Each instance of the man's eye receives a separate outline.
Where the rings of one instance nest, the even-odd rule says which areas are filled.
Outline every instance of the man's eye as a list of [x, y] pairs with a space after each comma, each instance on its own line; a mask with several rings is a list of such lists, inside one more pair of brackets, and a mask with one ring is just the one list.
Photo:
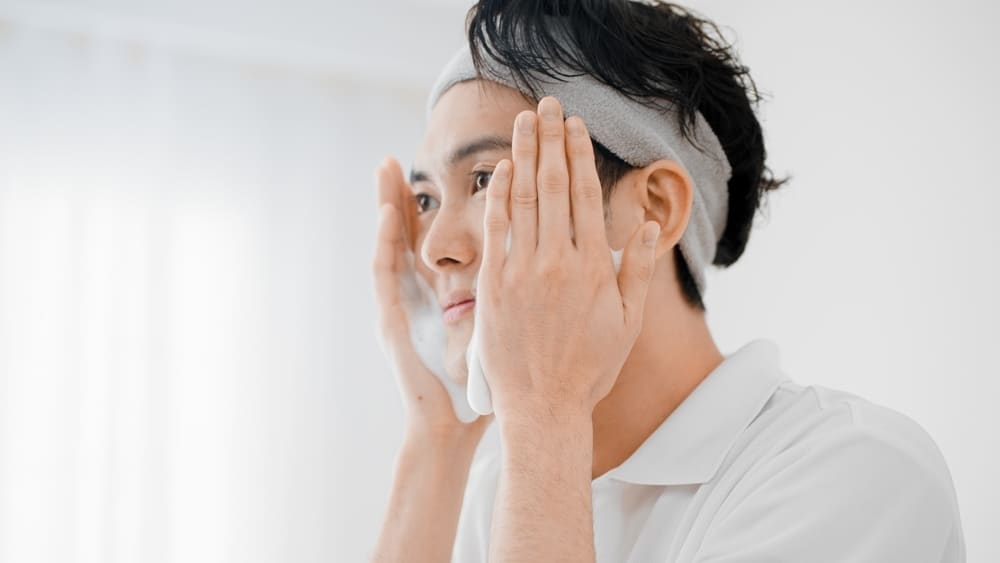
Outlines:
[[431, 209], [436, 209], [439, 205], [436, 199], [426, 193], [421, 192], [414, 195], [418, 206], [418, 213], [423, 213]]
[[492, 171], [478, 171], [474, 172], [475, 178], [475, 185], [476, 191], [485, 190], [488, 186], [490, 180], [492, 176]]

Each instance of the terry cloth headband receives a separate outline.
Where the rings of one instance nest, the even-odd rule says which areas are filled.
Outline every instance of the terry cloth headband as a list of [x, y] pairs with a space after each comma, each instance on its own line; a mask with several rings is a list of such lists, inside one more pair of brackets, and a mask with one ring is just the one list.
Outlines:
[[[642, 104], [631, 99], [588, 74], [560, 70], [561, 80], [526, 72], [539, 97], [552, 96], [559, 100], [566, 116], [577, 115], [584, 121], [592, 138], [632, 166], [643, 167], [657, 160], [666, 159], [680, 163], [695, 186], [690, 219], [678, 245], [700, 292], [704, 295], [705, 283], [704, 269], [712, 263], [718, 242], [725, 227], [728, 209], [728, 184], [731, 168], [720, 143], [701, 113], [697, 112], [692, 135], [705, 152], [700, 151], [683, 137], [673, 111]], [[453, 84], [479, 78], [467, 43], [449, 61], [433, 85], [427, 104], [427, 117], [439, 99]], [[517, 81], [513, 72], [483, 51], [483, 77], [530, 95], [534, 95]]]

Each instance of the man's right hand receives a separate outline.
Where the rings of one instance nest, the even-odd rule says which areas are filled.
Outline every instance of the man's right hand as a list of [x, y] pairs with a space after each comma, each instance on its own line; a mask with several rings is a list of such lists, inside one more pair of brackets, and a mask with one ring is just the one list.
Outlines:
[[409, 320], [401, 292], [401, 278], [412, 273], [405, 253], [414, 249], [416, 202], [397, 162], [387, 158], [377, 170], [379, 223], [373, 270], [379, 312], [378, 337], [393, 369], [406, 411], [406, 434], [396, 459], [396, 466], [386, 516], [371, 558], [376, 562], [417, 561], [450, 561], [470, 466], [476, 447], [492, 417], [480, 417], [468, 424], [462, 423], [455, 414], [450, 397], [444, 386], [418, 356], [409, 332]]
[[373, 269], [376, 299], [379, 310], [378, 334], [381, 346], [392, 366], [406, 411], [407, 435], [425, 436], [432, 439], [441, 438], [450, 439], [467, 437], [477, 442], [493, 417], [481, 417], [469, 424], [462, 423], [456, 416], [448, 393], [443, 385], [421, 360], [415, 349], [410, 334], [410, 320], [403, 301], [401, 281], [408, 275], [416, 275], [406, 257], [408, 251], [417, 255], [414, 240], [417, 220], [416, 200], [398, 162], [391, 158], [386, 158], [376, 171], [379, 218]]

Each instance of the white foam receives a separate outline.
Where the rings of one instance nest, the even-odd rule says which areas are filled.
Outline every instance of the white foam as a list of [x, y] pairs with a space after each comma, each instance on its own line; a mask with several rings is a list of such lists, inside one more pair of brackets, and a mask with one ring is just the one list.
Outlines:
[[456, 417], [463, 422], [473, 422], [479, 415], [472, 410], [466, 398], [466, 389], [448, 376], [445, 366], [446, 331], [441, 310], [434, 293], [423, 278], [415, 273], [415, 258], [412, 251], [406, 250], [406, 259], [409, 266], [402, 275], [401, 282], [403, 304], [408, 314], [410, 334], [415, 350], [428, 369], [437, 376], [449, 394]]

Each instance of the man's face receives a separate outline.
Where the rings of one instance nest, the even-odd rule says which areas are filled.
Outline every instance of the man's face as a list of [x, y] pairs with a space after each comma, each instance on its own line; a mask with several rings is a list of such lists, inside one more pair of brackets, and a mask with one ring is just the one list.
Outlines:
[[[511, 141], [514, 119], [520, 111], [537, 109], [517, 91], [491, 82], [467, 81], [452, 86], [438, 101], [432, 112], [424, 138], [413, 163], [410, 180], [417, 202], [417, 215], [415, 232], [416, 270], [434, 291], [444, 317], [447, 338], [445, 363], [449, 376], [459, 384], [465, 384], [467, 377], [465, 354], [473, 329], [473, 310], [468, 304], [445, 312], [443, 307], [455, 299], [470, 296], [474, 291], [481, 261], [486, 188], [492, 171], [500, 160], [512, 158]], [[611, 203], [612, 216], [617, 209], [629, 220], [613, 221], [619, 225], [608, 224], [608, 240], [613, 248], [621, 248], [628, 236], [643, 217], [625, 211], [636, 208], [629, 190], [615, 189]], [[624, 184], [628, 174], [618, 185]]]

